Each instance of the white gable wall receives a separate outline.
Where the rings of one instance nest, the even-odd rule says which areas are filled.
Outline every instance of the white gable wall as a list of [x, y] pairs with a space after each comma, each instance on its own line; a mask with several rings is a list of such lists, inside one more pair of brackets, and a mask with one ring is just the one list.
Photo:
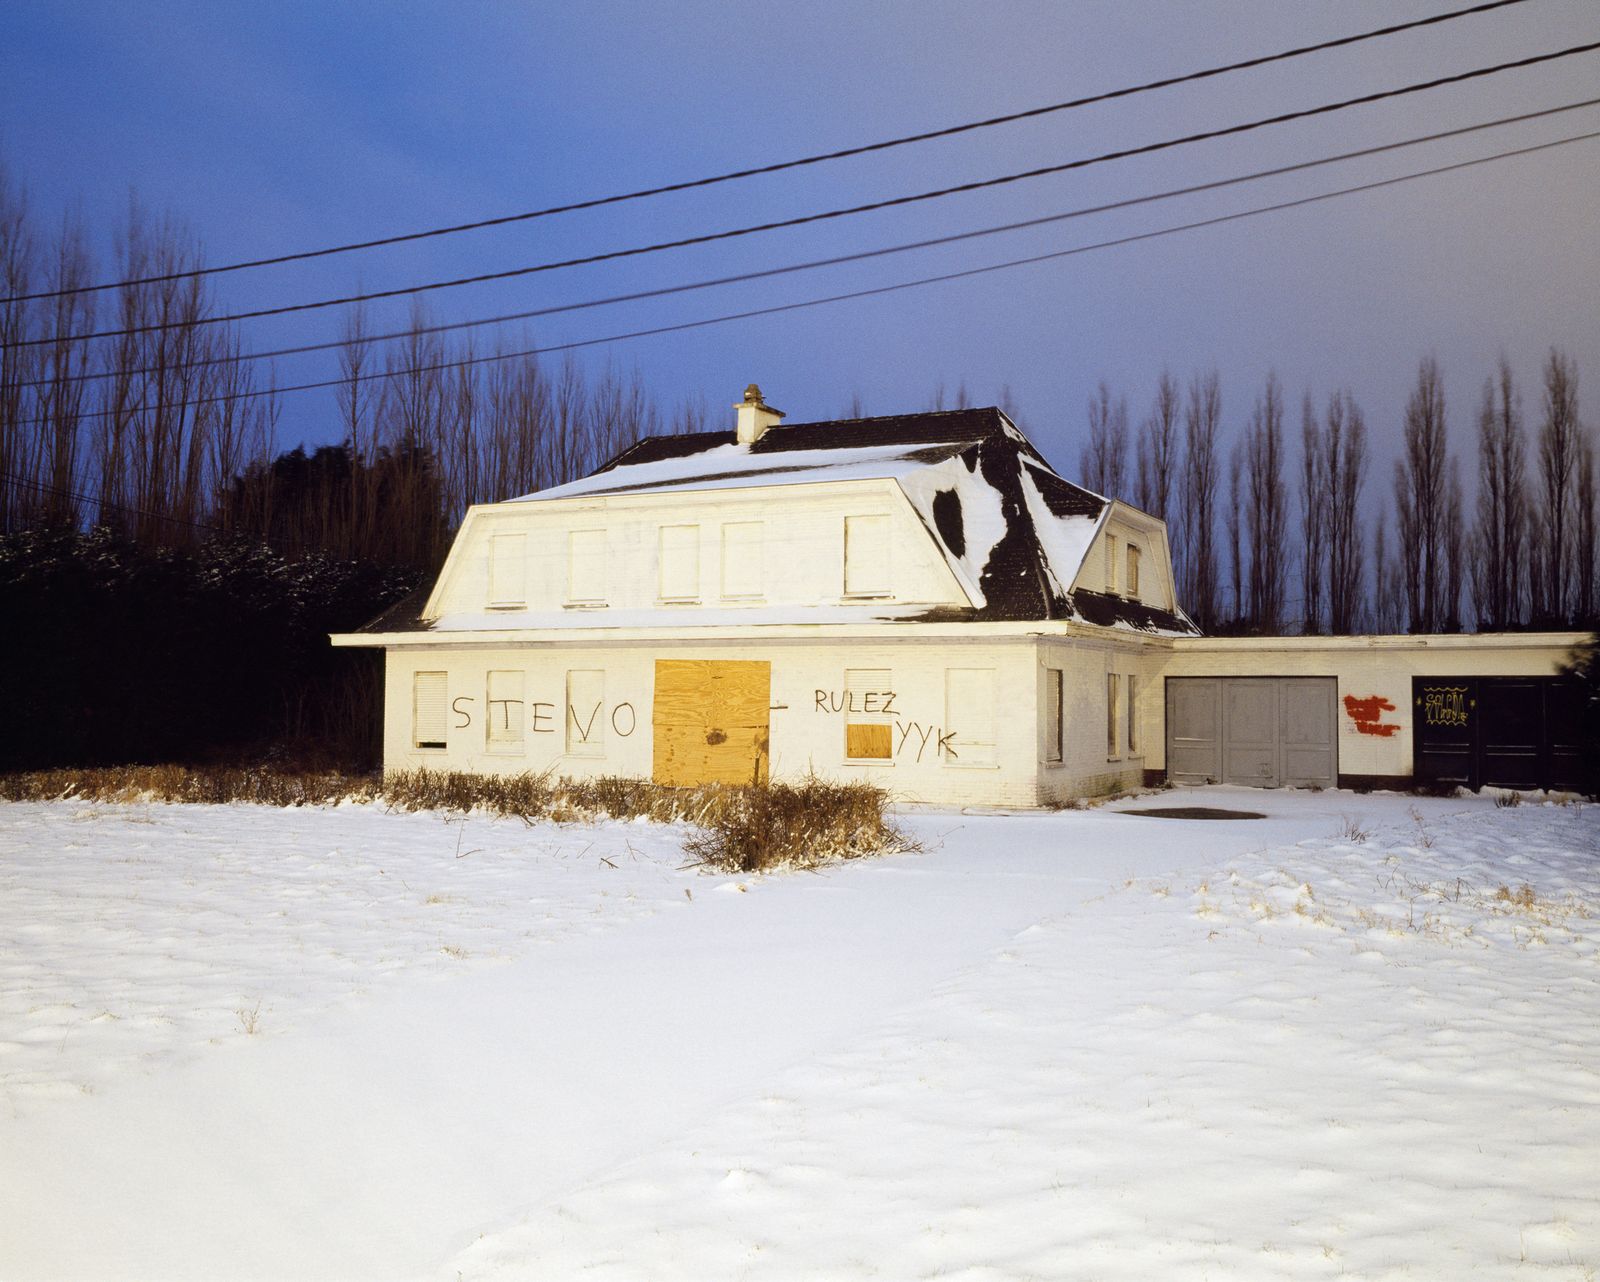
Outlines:
[[[1118, 501], [1112, 504], [1095, 536], [1072, 588], [1128, 596], [1126, 550], [1130, 544], [1140, 548], [1140, 586], [1136, 599], [1147, 605], [1166, 610], [1178, 609], [1168, 538], [1164, 523]], [[1115, 577], [1110, 577], [1114, 562]], [[1107, 555], [1114, 548], [1114, 557]]]

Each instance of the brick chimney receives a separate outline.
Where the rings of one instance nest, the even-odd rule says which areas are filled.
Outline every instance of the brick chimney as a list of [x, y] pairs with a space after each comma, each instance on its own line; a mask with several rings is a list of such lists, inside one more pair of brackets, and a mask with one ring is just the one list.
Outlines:
[[752, 383], [745, 389], [743, 400], [734, 406], [737, 412], [736, 427], [736, 441], [741, 444], [754, 444], [770, 429], [777, 426], [784, 416], [783, 412], [766, 405], [758, 384]]

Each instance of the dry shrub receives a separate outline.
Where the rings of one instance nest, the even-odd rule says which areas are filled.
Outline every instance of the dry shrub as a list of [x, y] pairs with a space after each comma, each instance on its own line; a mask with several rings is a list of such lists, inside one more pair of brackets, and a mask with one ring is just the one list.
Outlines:
[[781, 783], [721, 789], [698, 821], [701, 829], [685, 842], [686, 853], [703, 865], [718, 871], [750, 873], [786, 867], [813, 867], [823, 863], [915, 849], [914, 844], [892, 825], [886, 816], [887, 794], [880, 787], [864, 782], [834, 783], [812, 778], [795, 785]]
[[82, 800], [108, 802], [156, 801], [206, 804], [329, 805], [345, 800], [378, 801], [406, 811], [482, 812], [502, 817], [563, 822], [642, 818], [661, 823], [683, 822], [698, 829], [685, 844], [691, 859], [718, 871], [754, 872], [779, 867], [809, 867], [829, 861], [915, 849], [887, 818], [888, 795], [868, 782], [832, 783], [812, 777], [795, 784], [671, 788], [646, 780], [611, 776], [573, 780], [532, 772], [504, 776], [421, 770], [392, 771], [382, 776], [254, 768], [163, 765], [56, 770], [0, 775], [0, 801]]

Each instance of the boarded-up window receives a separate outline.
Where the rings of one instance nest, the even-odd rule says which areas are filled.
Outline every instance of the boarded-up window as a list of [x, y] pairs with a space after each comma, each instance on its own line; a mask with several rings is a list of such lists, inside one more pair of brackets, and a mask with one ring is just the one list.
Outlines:
[[693, 601], [699, 598], [700, 529], [698, 525], [667, 525], [659, 528], [659, 596], [662, 601]]
[[1117, 593], [1117, 563], [1118, 541], [1116, 537], [1108, 534], [1106, 538], [1105, 589], [1108, 593]]
[[1064, 759], [1064, 695], [1063, 672], [1057, 669], [1047, 669], [1045, 687], [1045, 725], [1046, 741], [1045, 758], [1047, 762], [1058, 763]]
[[1107, 757], [1116, 758], [1119, 753], [1120, 688], [1120, 676], [1114, 673], [1107, 675]]
[[568, 755], [587, 756], [604, 756], [604, 672], [599, 670], [572, 670], [567, 673], [565, 750]]
[[1141, 750], [1142, 739], [1139, 722], [1140, 714], [1138, 696], [1138, 677], [1129, 673], [1127, 680], [1127, 748], [1129, 755], [1137, 755]]
[[722, 575], [721, 594], [725, 599], [755, 599], [764, 596], [764, 522], [729, 522], [722, 526]]
[[488, 747], [503, 750], [518, 750], [524, 742], [524, 672], [515, 670], [490, 670], [487, 675], [486, 702], [486, 743]]
[[947, 764], [989, 765], [995, 762], [995, 673], [993, 669], [950, 668], [946, 670], [945, 743]]
[[871, 669], [849, 669], [844, 673], [845, 715], [845, 755], [847, 760], [864, 761], [891, 761], [893, 756], [895, 698], [891, 670]]
[[1138, 599], [1140, 594], [1140, 559], [1141, 553], [1138, 546], [1129, 544], [1126, 551], [1127, 572], [1126, 577], [1126, 595], [1132, 599]]
[[602, 605], [607, 600], [607, 582], [606, 534], [604, 530], [573, 530], [568, 535], [568, 578], [567, 603], [577, 605]]
[[418, 672], [414, 674], [413, 735], [414, 747], [421, 749], [446, 749], [447, 700], [446, 695], [446, 672]]
[[525, 534], [496, 534], [490, 537], [489, 576], [489, 605], [498, 607], [519, 606], [526, 604]]
[[885, 515], [845, 517], [844, 527], [844, 593], [848, 596], [885, 597], [891, 595], [890, 558], [890, 518]]

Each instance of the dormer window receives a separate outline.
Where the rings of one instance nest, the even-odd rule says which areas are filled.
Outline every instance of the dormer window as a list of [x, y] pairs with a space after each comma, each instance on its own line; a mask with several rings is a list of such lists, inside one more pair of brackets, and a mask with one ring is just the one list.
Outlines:
[[726, 600], [757, 601], [764, 596], [764, 523], [759, 521], [726, 522], [722, 526], [721, 596]]
[[489, 544], [488, 605], [494, 609], [523, 608], [526, 604], [526, 583], [525, 534], [492, 534]]
[[606, 568], [606, 534], [604, 530], [572, 530], [568, 536], [568, 578], [566, 604], [570, 607], [589, 608], [605, 606], [607, 597]]
[[699, 568], [700, 552], [700, 529], [698, 525], [663, 525], [659, 532], [659, 599], [663, 602], [689, 603], [698, 601], [700, 596]]
[[890, 545], [890, 518], [886, 515], [845, 517], [844, 525], [844, 596], [858, 598], [885, 598], [892, 595]]
[[1130, 543], [1126, 549], [1126, 589], [1125, 593], [1128, 598], [1138, 600], [1140, 593], [1140, 547]]

